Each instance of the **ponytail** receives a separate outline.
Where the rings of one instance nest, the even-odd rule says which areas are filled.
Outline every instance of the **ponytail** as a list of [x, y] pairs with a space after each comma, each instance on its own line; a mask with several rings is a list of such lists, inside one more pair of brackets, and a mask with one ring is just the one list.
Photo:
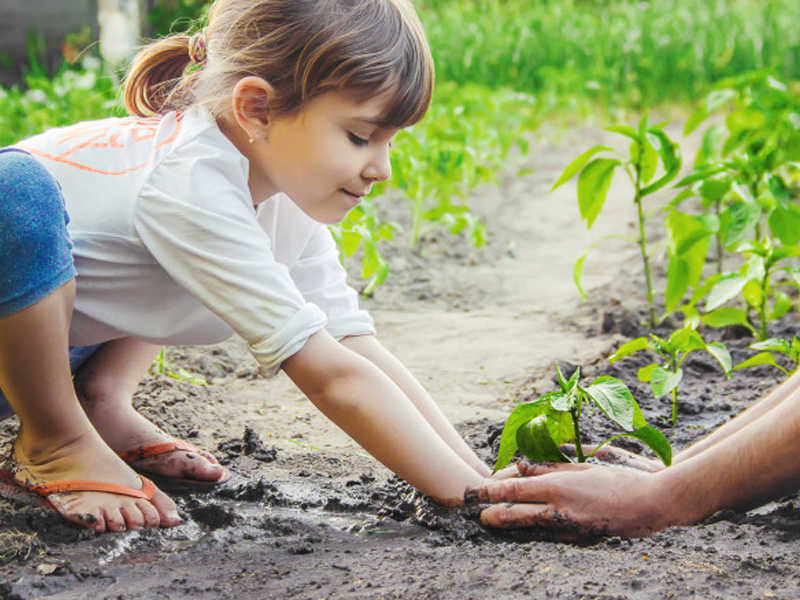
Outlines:
[[156, 41], [144, 47], [134, 58], [126, 76], [123, 99], [127, 111], [131, 114], [144, 117], [162, 113], [177, 107], [173, 105], [190, 89], [191, 77], [183, 78], [184, 71], [191, 61], [189, 51], [191, 38], [184, 34], [177, 34]]

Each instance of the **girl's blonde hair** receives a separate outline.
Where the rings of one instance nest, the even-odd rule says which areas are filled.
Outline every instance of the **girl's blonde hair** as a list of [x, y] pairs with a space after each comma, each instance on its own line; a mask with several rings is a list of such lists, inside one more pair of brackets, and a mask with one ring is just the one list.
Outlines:
[[409, 0], [216, 0], [210, 9], [208, 20], [200, 45], [205, 52], [201, 67], [185, 73], [190, 63], [190, 45], [193, 58], [197, 62], [197, 39], [184, 34], [172, 35], [145, 46], [133, 60], [125, 81], [124, 102], [129, 112], [143, 117], [172, 110], [184, 110], [194, 104], [203, 105], [217, 118], [229, 108], [232, 89], [241, 78], [252, 74], [264, 78], [273, 88], [269, 106], [270, 114], [278, 116], [294, 113], [309, 100], [330, 90], [345, 90], [365, 99], [389, 90], [391, 98], [381, 124], [388, 127], [404, 127], [420, 120], [427, 110], [432, 95], [434, 72], [432, 57], [419, 20]]

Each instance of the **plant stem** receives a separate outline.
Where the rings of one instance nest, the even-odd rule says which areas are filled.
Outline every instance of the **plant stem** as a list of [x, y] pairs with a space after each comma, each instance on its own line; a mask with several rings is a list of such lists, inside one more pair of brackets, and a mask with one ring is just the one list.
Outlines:
[[[716, 245], [716, 253], [717, 273], [722, 275], [723, 269], [723, 251], [721, 239], [721, 232], [719, 232], [715, 235]], [[716, 200], [716, 213], [718, 220], [721, 212], [721, 200]]]
[[765, 268], [765, 273], [761, 285], [761, 297], [759, 305], [759, 310], [760, 326], [759, 330], [760, 336], [760, 340], [765, 340], [767, 336], [767, 327], [766, 306], [768, 290], [767, 288], [769, 283], [768, 279], [769, 277], [769, 270]]
[[649, 313], [650, 328], [654, 330], [655, 326], [654, 296], [652, 278], [648, 254], [647, 255], [645, 232], [645, 219], [642, 204], [640, 182], [640, 166], [638, 162], [635, 166], [636, 174], [634, 203], [637, 207], [640, 236], [639, 241], [644, 268], [647, 288], [647, 294]]
[[578, 462], [581, 463], [585, 462], [586, 458], [583, 452], [581, 435], [579, 427], [579, 417], [574, 410], [571, 410], [570, 413], [573, 421], [573, 425], [575, 433], [575, 442], [576, 454]]
[[[671, 412], [672, 426], [675, 426], [677, 422], [677, 387], [671, 391], [672, 397], [672, 403]], [[676, 356], [671, 356], [670, 360], [673, 373], [677, 373], [679, 367]]]

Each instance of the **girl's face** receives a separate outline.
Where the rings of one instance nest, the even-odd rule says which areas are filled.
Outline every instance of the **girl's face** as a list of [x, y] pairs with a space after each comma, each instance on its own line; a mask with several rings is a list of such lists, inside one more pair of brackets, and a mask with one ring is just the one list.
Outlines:
[[251, 188], [272, 193], [284, 192], [307, 214], [317, 221], [329, 224], [338, 222], [368, 194], [374, 182], [386, 180], [391, 174], [389, 151], [392, 139], [398, 130], [379, 127], [378, 121], [384, 110], [388, 94], [360, 101], [342, 92], [332, 91], [311, 100], [295, 115], [270, 119], [261, 138], [257, 139], [248, 153], [251, 164]]

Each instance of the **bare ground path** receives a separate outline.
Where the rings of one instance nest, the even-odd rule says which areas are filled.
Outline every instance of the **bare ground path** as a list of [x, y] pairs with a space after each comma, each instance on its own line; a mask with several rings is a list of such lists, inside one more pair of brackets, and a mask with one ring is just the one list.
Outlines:
[[[495, 533], [478, 526], [474, 511], [442, 511], [398, 481], [316, 411], [283, 375], [269, 382], [258, 377], [241, 343], [234, 340], [211, 348], [174, 348], [169, 353], [171, 363], [207, 377], [212, 385], [201, 387], [154, 375], [145, 379], [135, 397], [140, 410], [169, 430], [217, 452], [237, 474], [227, 486], [213, 495], [181, 497], [180, 504], [187, 523], [173, 531], [96, 536], [64, 524], [54, 515], [0, 500], [0, 564], [0, 579], [0, 598], [478, 598], [793, 598], [800, 595], [797, 500], [791, 499], [754, 513], [721, 515], [697, 527], [675, 529], [638, 541], [606, 540], [588, 547], [549, 543], [535, 532]], [[554, 360], [583, 364], [596, 374], [606, 366], [602, 361], [636, 325], [635, 312], [644, 304], [636, 246], [617, 240], [606, 241], [587, 259], [585, 280], [591, 301], [581, 304], [572, 280], [573, 261], [595, 240], [611, 232], [635, 236], [634, 213], [626, 181], [616, 178], [607, 208], [589, 233], [579, 218], [572, 185], [547, 193], [565, 164], [592, 143], [614, 142], [598, 129], [582, 128], [556, 143], [539, 138], [523, 163], [534, 172], [519, 178], [512, 173], [474, 192], [470, 201], [489, 229], [489, 245], [482, 250], [442, 233], [428, 232], [418, 249], [391, 249], [393, 271], [387, 284], [365, 303], [375, 317], [381, 340], [411, 368], [483, 457], [493, 461], [492, 441], [515, 401], [550, 390]], [[668, 432], [675, 445], [681, 446], [738, 411], [776, 381], [762, 371], [733, 385], [707, 374], [698, 378], [681, 409], [686, 433]], [[664, 407], [638, 396], [651, 423]], [[0, 438], [13, 436], [13, 423], [0, 425]]]

